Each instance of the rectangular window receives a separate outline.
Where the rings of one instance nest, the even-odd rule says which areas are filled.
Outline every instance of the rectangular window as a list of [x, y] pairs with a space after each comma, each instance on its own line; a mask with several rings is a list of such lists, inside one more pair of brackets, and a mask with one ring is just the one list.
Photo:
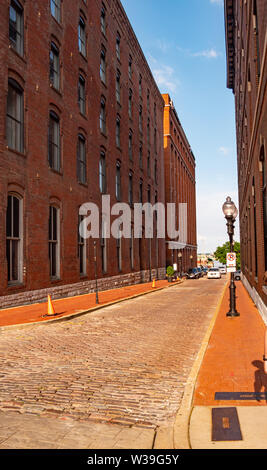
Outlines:
[[129, 205], [132, 206], [133, 204], [133, 176], [131, 172], [129, 175], [129, 194], [128, 192]]
[[79, 107], [81, 114], [85, 115], [86, 113], [86, 103], [85, 84], [85, 80], [80, 74], [79, 78], [78, 87], [78, 99]]
[[143, 76], [139, 75], [139, 93], [140, 99], [142, 96], [142, 77]]
[[86, 35], [85, 26], [85, 22], [82, 17], [80, 17], [78, 29], [78, 43], [79, 51], [85, 58], [86, 56]]
[[22, 203], [21, 199], [13, 195], [8, 195], [8, 202], [6, 216], [6, 254], [7, 258], [8, 278], [8, 283], [22, 282], [22, 259], [23, 255], [22, 250], [22, 228], [21, 230]]
[[15, 50], [23, 57], [24, 51], [24, 38], [23, 40], [24, 32], [24, 27], [23, 8], [17, 0], [12, 0], [10, 5], [9, 12], [9, 37], [10, 43]]
[[129, 132], [129, 133], [128, 152], [129, 150], [129, 158], [132, 162], [133, 158], [133, 135], [131, 129]]
[[140, 142], [139, 151], [139, 166], [142, 170], [143, 166], [143, 147], [141, 143]]
[[107, 271], [107, 238], [106, 233], [107, 231], [106, 226], [106, 222], [103, 218], [102, 220], [101, 227], [101, 253], [102, 269], [103, 273], [106, 273]]
[[103, 98], [101, 99], [100, 112], [100, 129], [103, 134], [106, 134], [106, 110], [105, 99]]
[[49, 206], [49, 251], [50, 271], [50, 275], [51, 279], [59, 278], [59, 209], [53, 206]]
[[22, 152], [24, 151], [24, 106], [23, 91], [19, 85], [13, 79], [9, 79], [8, 85], [7, 108], [7, 119], [6, 123], [7, 127], [7, 143], [9, 148]]
[[130, 257], [131, 269], [134, 269], [134, 229], [135, 228], [131, 227], [131, 231], [130, 246]]
[[105, 153], [102, 151], [100, 155], [99, 168], [99, 185], [100, 191], [102, 194], [106, 193], [106, 164]]
[[105, 85], [106, 83], [106, 53], [104, 48], [103, 47], [101, 51], [100, 62], [100, 76], [101, 80]]
[[61, 17], [61, 0], [50, 0], [50, 7], [52, 16], [56, 19], [58, 23], [60, 23]]
[[59, 50], [55, 44], [51, 42], [50, 55], [50, 84], [59, 91], [60, 85], [60, 65], [59, 54]]
[[143, 128], [143, 118], [142, 111], [142, 107], [140, 104], [139, 111], [139, 130], [142, 134]]
[[131, 88], [129, 91], [128, 107], [128, 113], [130, 118], [132, 119], [132, 100], [133, 102], [132, 98], [133, 96]]
[[86, 216], [80, 215], [78, 217], [78, 249], [79, 263], [79, 267], [80, 275], [86, 275], [86, 239], [81, 235], [80, 230], [80, 225], [83, 220]]
[[101, 19], [100, 17], [101, 25], [101, 31], [105, 36], [106, 34], [106, 9], [104, 5], [102, 5], [101, 14]]
[[131, 80], [132, 78], [132, 57], [133, 56], [129, 55], [128, 70], [128, 75]]
[[121, 142], [120, 139], [120, 131], [121, 133], [120, 124], [120, 119], [121, 118], [117, 117], [116, 122], [116, 144], [119, 149], [120, 147]]
[[118, 238], [116, 239], [117, 253], [117, 257], [118, 271], [121, 272], [122, 268], [122, 244], [121, 233], [120, 231]]
[[140, 180], [139, 187], [139, 203], [143, 203], [143, 184], [142, 180]]
[[121, 100], [121, 92], [120, 87], [121, 89], [120, 80], [121, 75], [119, 70], [117, 70], [116, 79], [116, 100], [119, 104]]
[[86, 143], [85, 138], [81, 135], [79, 135], [78, 138], [77, 159], [77, 170], [78, 181], [83, 184], [85, 184], [87, 180], [86, 159]]
[[49, 152], [48, 156], [49, 164], [50, 168], [51, 168], [57, 171], [60, 171], [61, 167], [60, 156], [60, 124], [59, 117], [52, 111], [50, 112], [49, 121]]
[[119, 33], [117, 33], [116, 40], [116, 53], [117, 59], [121, 60], [120, 59], [121, 52], [120, 49], [121, 38]]
[[116, 197], [117, 201], [120, 201], [121, 199], [121, 170], [120, 165], [118, 162], [116, 165]]
[[147, 173], [149, 177], [151, 174], [151, 161], [150, 152], [148, 152], [147, 163]]

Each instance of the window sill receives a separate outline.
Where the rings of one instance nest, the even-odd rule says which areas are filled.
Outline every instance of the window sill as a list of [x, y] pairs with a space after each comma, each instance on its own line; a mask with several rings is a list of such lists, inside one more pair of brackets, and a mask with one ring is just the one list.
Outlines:
[[88, 275], [85, 273], [80, 273], [80, 280], [87, 280], [88, 279]]
[[88, 182], [84, 183], [80, 181], [78, 181], [78, 183], [79, 185], [84, 187], [87, 188], [88, 188], [88, 183], [86, 183]]
[[100, 134], [107, 139], [107, 133], [106, 133], [101, 130], [100, 129]]
[[87, 115], [88, 114], [83, 113], [80, 111], [79, 113], [81, 117], [85, 119], [86, 120], [88, 120]]
[[11, 281], [13, 282], [8, 282], [8, 285], [7, 286], [8, 290], [13, 290], [25, 288], [25, 286], [23, 282], [17, 281]]
[[51, 168], [50, 166], [48, 167], [50, 171], [60, 176], [63, 176], [63, 174], [62, 170], [59, 170], [59, 171], [53, 168]]
[[61, 281], [61, 278], [59, 277], [50, 277], [51, 284], [52, 283], [57, 283]]
[[12, 50], [14, 54], [22, 60], [25, 64], [26, 66], [27, 62], [26, 57], [25, 58], [25, 53], [22, 55], [18, 52], [17, 51], [13, 45], [11, 44], [9, 44], [9, 49]]
[[79, 54], [82, 58], [84, 60], [87, 62], [88, 62], [87, 57], [88, 56], [85, 56], [79, 49]]
[[62, 97], [62, 93], [60, 89], [57, 89], [51, 82], [50, 84], [50, 88], [54, 91], [61, 97]]
[[7, 145], [6, 148], [8, 151], [13, 153], [19, 156], [26, 158], [26, 156], [27, 156], [25, 152], [21, 152], [17, 150], [12, 148]]

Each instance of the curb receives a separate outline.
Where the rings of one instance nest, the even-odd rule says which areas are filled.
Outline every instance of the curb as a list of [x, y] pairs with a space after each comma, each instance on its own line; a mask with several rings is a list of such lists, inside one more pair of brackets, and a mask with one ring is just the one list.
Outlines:
[[229, 283], [227, 281], [217, 304], [215, 312], [202, 342], [201, 346], [194, 363], [185, 386], [184, 392], [181, 404], [180, 406], [173, 425], [159, 428], [156, 435], [154, 449], [191, 449], [189, 433], [189, 426], [191, 415], [193, 409], [192, 404], [195, 386], [200, 369], [211, 335], [214, 326], [227, 288]]
[[[110, 306], [145, 295], [182, 284], [184, 281], [182, 280], [166, 286], [155, 288], [152, 290], [147, 291], [132, 295], [133, 296], [126, 297], [109, 302], [84, 310], [74, 313], [58, 318], [53, 318], [48, 320], [19, 324], [0, 326], [0, 332], [13, 329], [22, 329], [27, 328], [33, 326], [40, 326], [46, 324], [57, 322], [69, 321], [80, 316], [93, 312], [106, 307]], [[59, 300], [61, 299], [56, 299]]]

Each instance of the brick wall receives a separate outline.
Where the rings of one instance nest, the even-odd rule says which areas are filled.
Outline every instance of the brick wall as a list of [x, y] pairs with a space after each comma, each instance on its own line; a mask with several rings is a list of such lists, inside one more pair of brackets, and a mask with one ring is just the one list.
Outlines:
[[[9, 44], [9, 0], [4, 0], [0, 6], [0, 55], [2, 66], [0, 72], [0, 238], [0, 295], [4, 296], [50, 288], [61, 291], [62, 286], [82, 285], [94, 278], [93, 241], [89, 239], [86, 249], [86, 275], [81, 278], [79, 270], [78, 247], [78, 208], [85, 202], [94, 202], [100, 206], [101, 196], [99, 188], [99, 161], [101, 148], [106, 152], [107, 193], [111, 195], [111, 206], [115, 203], [115, 183], [116, 161], [121, 162], [122, 202], [128, 202], [129, 172], [133, 173], [133, 201], [139, 203], [139, 181], [143, 180], [143, 201], [147, 202], [147, 191], [150, 184], [152, 201], [164, 201], [163, 116], [164, 103], [131, 26], [121, 5], [118, 0], [108, 0], [104, 2], [106, 10], [106, 34], [101, 33], [100, 21], [102, 1], [96, 0], [90, 2], [63, 0], [60, 24], [51, 16], [49, 0], [21, 1], [24, 11], [24, 54], [22, 58]], [[151, 263], [149, 259], [148, 240], [134, 241], [134, 266], [131, 270], [128, 239], [122, 239], [122, 269], [119, 273], [116, 252], [116, 239], [107, 240], [107, 273], [102, 272], [101, 263], [98, 263], [98, 278], [109, 279], [118, 275], [134, 277], [140, 270], [165, 266], [165, 240], [159, 240], [156, 256], [156, 241], [152, 240]], [[8, 193], [17, 194], [23, 199], [23, 257], [23, 278], [21, 283], [10, 286], [7, 281], [6, 236], [6, 220], [7, 198]], [[23, 152], [17, 152], [7, 147], [6, 122], [8, 83], [9, 78], [16, 80], [24, 91], [24, 124], [25, 143]], [[60, 208], [60, 278], [52, 281], [50, 277], [48, 251], [48, 229], [49, 207], [53, 203]], [[50, 169], [48, 163], [48, 131], [50, 110], [60, 117], [61, 168], [59, 172]], [[60, 86], [58, 91], [49, 84], [49, 53], [52, 41], [58, 46], [60, 61]], [[86, 140], [87, 178], [85, 185], [77, 182], [77, 144], [79, 132]], [[80, 113], [78, 105], [78, 77], [81, 72], [85, 80], [86, 96], [86, 116]], [[81, 14], [85, 22], [87, 54], [85, 58], [78, 50], [78, 25]], [[102, 95], [106, 101], [106, 135], [101, 134], [99, 125], [100, 103]], [[103, 47], [106, 51], [106, 85], [100, 79], [100, 54]], [[158, 178], [156, 183], [153, 171], [148, 175], [146, 162], [149, 149], [151, 153], [151, 169], [157, 160]], [[121, 146], [117, 148], [115, 138], [115, 127], [117, 115], [121, 123]], [[116, 103], [115, 84], [117, 69], [121, 75], [120, 85], [121, 103]], [[129, 160], [128, 149], [129, 128], [133, 133], [133, 162]], [[133, 91], [133, 116], [129, 119], [128, 108], [129, 88]], [[116, 41], [117, 31], [120, 35], [120, 60], [116, 56]], [[139, 108], [141, 104], [143, 115], [143, 132], [139, 132]], [[139, 148], [141, 142], [143, 147], [143, 169], [139, 165]], [[132, 78], [128, 74], [129, 54], [132, 56]], [[147, 138], [147, 122], [150, 118], [150, 145]], [[139, 97], [139, 79], [142, 74], [142, 93]], [[154, 149], [153, 136], [156, 129], [157, 143]], [[101, 257], [100, 242], [97, 246], [97, 257]], [[151, 91], [148, 106], [147, 91]]]

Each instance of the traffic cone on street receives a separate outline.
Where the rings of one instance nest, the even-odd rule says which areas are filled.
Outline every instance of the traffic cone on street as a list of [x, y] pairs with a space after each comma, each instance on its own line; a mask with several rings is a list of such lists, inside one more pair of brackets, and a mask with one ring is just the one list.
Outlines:
[[48, 304], [47, 315], [54, 315], [55, 313], [55, 311], [51, 300], [51, 296], [49, 294], [48, 297]]
[[156, 286], [155, 278], [154, 277], [152, 284], [152, 288], [155, 288]]

